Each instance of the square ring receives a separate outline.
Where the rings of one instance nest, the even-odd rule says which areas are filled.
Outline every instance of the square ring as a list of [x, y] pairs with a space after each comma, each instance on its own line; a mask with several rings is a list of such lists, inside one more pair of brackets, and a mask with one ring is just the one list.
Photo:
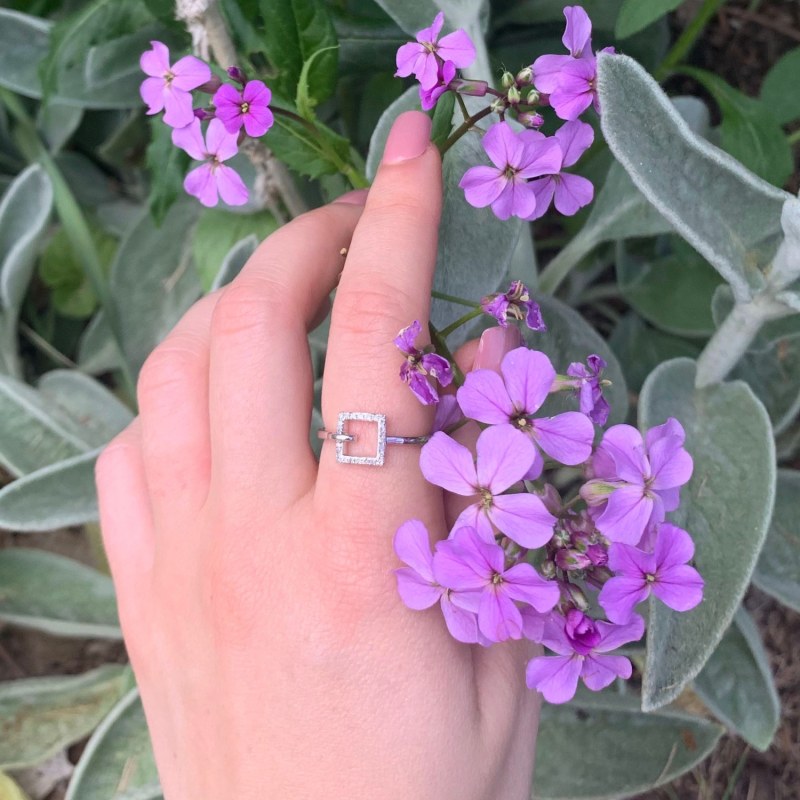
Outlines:
[[336, 461], [340, 463], [380, 466], [384, 464], [386, 441], [386, 415], [361, 412], [341, 412], [338, 416], [336, 434], [345, 434], [345, 424], [348, 420], [374, 422], [377, 426], [377, 447], [375, 456], [355, 456], [345, 454], [344, 449], [345, 441], [336, 441]]

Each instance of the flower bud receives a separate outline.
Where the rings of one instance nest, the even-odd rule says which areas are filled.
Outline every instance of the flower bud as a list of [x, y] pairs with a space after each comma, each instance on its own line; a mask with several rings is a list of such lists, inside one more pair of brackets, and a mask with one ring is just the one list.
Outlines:
[[512, 105], [517, 105], [521, 100], [521, 94], [519, 90], [516, 86], [512, 85], [508, 90], [506, 95], [509, 103]]
[[562, 596], [566, 602], [572, 605], [582, 611], [588, 610], [590, 604], [585, 594], [577, 585], [569, 583], [563, 582], [561, 584]]
[[533, 69], [529, 66], [524, 68], [519, 72], [517, 73], [516, 80], [517, 85], [526, 85], [531, 83], [533, 78]]
[[580, 488], [580, 497], [590, 506], [598, 506], [607, 501], [612, 493], [619, 487], [619, 485], [598, 479], [594, 479], [589, 481]]
[[212, 95], [215, 94], [222, 84], [222, 82], [218, 76], [212, 75], [209, 81], [206, 82], [197, 88], [197, 91]]
[[545, 485], [544, 489], [539, 496], [548, 511], [552, 514], [557, 515], [561, 512], [563, 503], [560, 494], [554, 485], [549, 483]]
[[556, 567], [555, 563], [551, 560], [546, 560], [541, 563], [539, 570], [540, 569], [541, 574], [546, 578], [549, 579], [554, 577], [556, 573]]
[[490, 107], [492, 112], [500, 114], [505, 112], [508, 108], [508, 104], [505, 98], [500, 97], [495, 99], [492, 103]]
[[214, 112], [210, 110], [202, 108], [195, 108], [193, 111], [195, 117], [201, 121], [205, 121], [214, 118], [215, 116]]
[[507, 89], [515, 85], [515, 77], [510, 71], [505, 71], [501, 78], [501, 83], [502, 87]]
[[538, 105], [541, 98], [540, 93], [534, 89], [531, 89], [528, 93], [526, 97], [526, 104], [534, 106]]
[[[544, 124], [544, 119], [540, 114], [533, 112], [520, 112], [518, 115], [518, 121], [522, 124], [529, 128], [537, 129]], [[551, 391], [556, 391], [559, 389], [554, 389]]]
[[591, 561], [588, 556], [575, 549], [562, 549], [557, 552], [555, 559], [556, 566], [564, 571], [572, 571], [585, 569], [591, 565]]
[[488, 88], [488, 84], [486, 81], [462, 79], [458, 78], [451, 81], [449, 87], [452, 91], [457, 92], [463, 95], [481, 97], [486, 95]]
[[227, 69], [227, 73], [231, 79], [243, 86], [247, 83], [247, 78], [245, 74], [241, 69], [236, 66], [232, 66]]
[[608, 553], [606, 548], [599, 544], [591, 544], [586, 550], [586, 555], [594, 566], [605, 566], [608, 561]]

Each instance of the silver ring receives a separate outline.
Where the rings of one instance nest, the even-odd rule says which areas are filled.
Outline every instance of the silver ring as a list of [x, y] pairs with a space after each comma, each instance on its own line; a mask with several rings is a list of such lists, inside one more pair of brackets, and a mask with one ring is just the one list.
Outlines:
[[[338, 415], [336, 432], [330, 431], [323, 428], [317, 431], [318, 438], [333, 440], [336, 444], [336, 461], [342, 463], [383, 466], [385, 458], [385, 449], [387, 444], [405, 444], [422, 445], [430, 439], [430, 435], [412, 436], [388, 436], [386, 432], [386, 415], [361, 412], [342, 412]], [[375, 456], [359, 456], [349, 455], [344, 452], [344, 445], [349, 442], [357, 441], [356, 435], [345, 433], [345, 423], [350, 420], [376, 423], [377, 429], [377, 444]]]

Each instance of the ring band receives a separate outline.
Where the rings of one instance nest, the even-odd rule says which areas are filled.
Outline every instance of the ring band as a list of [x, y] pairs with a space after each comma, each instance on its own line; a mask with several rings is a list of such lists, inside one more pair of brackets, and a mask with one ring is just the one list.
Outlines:
[[[338, 415], [336, 432], [322, 428], [317, 431], [318, 438], [333, 440], [336, 445], [336, 462], [343, 463], [383, 466], [385, 458], [385, 448], [387, 444], [407, 444], [420, 445], [424, 444], [430, 439], [430, 435], [410, 436], [389, 436], [386, 432], [386, 417], [382, 414], [375, 414], [364, 412], [342, 412]], [[345, 433], [345, 423], [350, 420], [376, 423], [377, 429], [377, 448], [374, 456], [359, 456], [347, 455], [344, 451], [344, 444], [357, 440], [357, 435]]]

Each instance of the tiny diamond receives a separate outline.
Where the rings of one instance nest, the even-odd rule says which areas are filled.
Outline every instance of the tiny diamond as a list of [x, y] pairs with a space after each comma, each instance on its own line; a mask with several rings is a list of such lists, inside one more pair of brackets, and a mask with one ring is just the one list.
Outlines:
[[384, 464], [386, 441], [386, 415], [361, 412], [343, 412], [338, 415], [336, 434], [345, 434], [345, 423], [349, 420], [372, 422], [377, 423], [377, 447], [375, 456], [352, 456], [344, 454], [344, 441], [336, 441], [336, 460], [340, 463], [358, 464], [380, 466]]

